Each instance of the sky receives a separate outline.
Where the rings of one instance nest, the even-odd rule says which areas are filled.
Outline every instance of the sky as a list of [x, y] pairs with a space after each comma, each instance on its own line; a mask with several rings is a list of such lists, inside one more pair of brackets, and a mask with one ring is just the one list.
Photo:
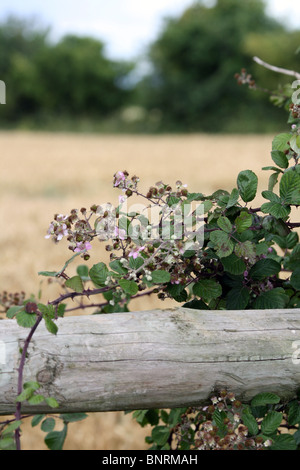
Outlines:
[[[72, 33], [79, 35], [90, 35], [100, 39], [106, 44], [106, 55], [112, 59], [121, 60], [129, 60], [142, 56], [149, 44], [154, 41], [162, 27], [164, 17], [178, 17], [194, 0], [63, 0], [1, 0], [0, 7], [0, 22], [9, 14], [30, 18], [35, 17], [44, 25], [51, 27], [51, 33], [53, 40], [57, 40], [65, 34]], [[288, 22], [292, 27], [300, 28], [300, 5], [299, 0], [266, 0], [268, 14], [280, 19], [290, 18]], [[214, 0], [205, 0], [208, 5]]]

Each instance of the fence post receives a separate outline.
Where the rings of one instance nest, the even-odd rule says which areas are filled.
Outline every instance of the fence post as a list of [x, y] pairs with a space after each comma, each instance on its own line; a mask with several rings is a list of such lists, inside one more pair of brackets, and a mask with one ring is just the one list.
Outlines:
[[[24, 381], [37, 380], [41, 385], [40, 394], [56, 397], [60, 407], [55, 412], [84, 412], [156, 408], [171, 408], [201, 404], [207, 401], [212, 394], [223, 388], [233, 392], [245, 402], [260, 392], [273, 392], [285, 399], [295, 396], [300, 384], [299, 346], [300, 342], [300, 309], [273, 310], [217, 311], [181, 308], [177, 309], [76, 316], [57, 319], [58, 335], [51, 335], [42, 324], [38, 328], [29, 347], [24, 373]], [[0, 320], [0, 414], [10, 414], [14, 412], [17, 386], [17, 367], [20, 355], [19, 349], [28, 333], [27, 329], [18, 326], [14, 320]], [[43, 403], [35, 406], [24, 403], [21, 411], [33, 413], [53, 412]]]

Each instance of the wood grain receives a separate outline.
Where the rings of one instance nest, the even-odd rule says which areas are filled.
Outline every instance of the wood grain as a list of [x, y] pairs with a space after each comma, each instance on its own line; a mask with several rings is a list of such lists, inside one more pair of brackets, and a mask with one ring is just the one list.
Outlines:
[[[294, 396], [300, 385], [300, 366], [296, 349], [300, 349], [300, 309], [229, 311], [201, 311], [183, 308], [176, 309], [68, 317], [58, 320], [59, 329], [56, 336], [51, 335], [42, 324], [35, 333], [25, 368], [25, 380], [38, 380], [42, 386], [40, 391], [46, 396], [53, 396], [58, 400], [60, 408], [54, 412], [88, 412], [154, 408], [171, 408], [204, 403], [211, 394], [222, 388], [232, 391], [247, 403], [255, 394], [263, 391], [277, 393], [285, 400]], [[0, 366], [0, 414], [9, 414], [14, 412], [17, 378], [16, 370], [19, 357], [19, 349], [29, 330], [19, 327], [14, 320], [1, 320], [0, 344], [5, 344], [5, 359]], [[52, 412], [44, 403], [34, 406], [24, 403], [21, 411], [33, 413]]]

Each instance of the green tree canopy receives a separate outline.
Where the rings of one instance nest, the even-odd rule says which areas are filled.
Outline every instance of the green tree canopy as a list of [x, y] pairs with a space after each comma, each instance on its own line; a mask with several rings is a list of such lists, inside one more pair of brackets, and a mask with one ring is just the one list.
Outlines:
[[[238, 90], [233, 75], [245, 67], [253, 73], [258, 67], [252, 60], [253, 55], [259, 55], [264, 50], [262, 46], [265, 35], [275, 38], [279, 35], [282, 41], [285, 37], [290, 37], [284, 27], [266, 14], [264, 2], [260, 0], [218, 0], [213, 7], [207, 7], [200, 1], [186, 10], [179, 18], [172, 18], [167, 20], [158, 38], [151, 46], [149, 56], [152, 66], [152, 73], [142, 82], [140, 91], [148, 109], [159, 108], [163, 114], [162, 125], [163, 129], [188, 131], [201, 130], [205, 131], [234, 130], [235, 123], [242, 118], [244, 129], [247, 130], [247, 123], [251, 117], [251, 106], [253, 118], [254, 130], [260, 130], [256, 124], [265, 109], [267, 99], [260, 94], [253, 99], [253, 93], [243, 88]], [[296, 63], [294, 52], [299, 43], [289, 39], [290, 53]], [[260, 38], [253, 47], [249, 38], [251, 34], [252, 38]], [[274, 120], [281, 111], [274, 110]], [[266, 43], [266, 51], [271, 46]], [[269, 58], [264, 54], [264, 60]]]
[[67, 112], [71, 113], [98, 116], [104, 116], [123, 105], [126, 98], [127, 92], [120, 85], [122, 79], [130, 70], [130, 65], [114, 62], [105, 57], [104, 44], [99, 40], [88, 37], [79, 37], [72, 35], [68, 35], [57, 44], [41, 54], [37, 61], [37, 65], [43, 85], [43, 106], [51, 112]]
[[5, 81], [7, 92], [7, 105], [1, 108], [0, 119], [12, 122], [18, 122], [24, 118], [33, 117], [37, 119], [47, 116], [68, 116], [74, 118], [89, 117], [95, 119], [104, 117], [123, 106], [131, 92], [123, 86], [123, 81], [132, 69], [132, 64], [119, 62], [111, 60], [106, 57], [104, 44], [100, 40], [88, 37], [78, 37], [74, 35], [65, 36], [59, 42], [52, 44], [49, 38], [49, 28], [42, 28], [34, 22], [10, 17], [0, 25], [0, 79]]

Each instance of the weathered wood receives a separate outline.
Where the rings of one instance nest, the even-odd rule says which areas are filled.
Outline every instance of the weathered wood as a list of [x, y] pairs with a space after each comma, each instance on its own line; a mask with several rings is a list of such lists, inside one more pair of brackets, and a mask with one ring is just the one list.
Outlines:
[[[222, 387], [234, 392], [246, 402], [256, 394], [265, 391], [277, 393], [283, 398], [293, 397], [300, 386], [300, 309], [281, 310], [215, 311], [203, 311], [181, 308], [172, 310], [159, 310], [101, 315], [66, 317], [57, 321], [59, 329], [56, 336], [50, 334], [42, 324], [38, 327], [29, 349], [29, 356], [26, 362], [24, 380], [36, 380], [42, 385], [41, 392], [46, 396], [53, 396], [58, 400], [60, 408], [54, 412], [102, 411], [155, 408], [162, 407], [166, 408], [201, 404], [213, 393]], [[14, 320], [1, 320], [0, 325], [0, 414], [9, 414], [15, 411], [14, 401], [16, 397], [19, 350], [29, 330], [19, 327]], [[39, 413], [53, 411], [43, 404], [34, 406], [23, 403], [22, 412]]]

